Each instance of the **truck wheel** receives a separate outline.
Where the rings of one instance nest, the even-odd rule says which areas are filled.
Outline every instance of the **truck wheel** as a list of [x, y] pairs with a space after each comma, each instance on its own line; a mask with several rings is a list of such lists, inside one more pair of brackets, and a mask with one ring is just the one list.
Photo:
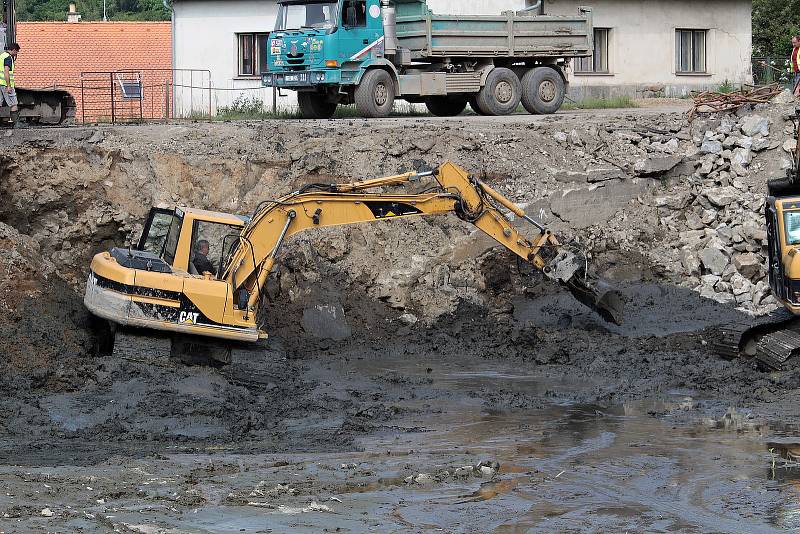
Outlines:
[[357, 110], [365, 117], [372, 118], [381, 118], [389, 115], [393, 106], [395, 91], [394, 84], [391, 76], [388, 72], [378, 69], [367, 71], [360, 83], [355, 90], [354, 99]]
[[556, 112], [561, 106], [565, 97], [565, 86], [563, 78], [555, 69], [547, 67], [537, 67], [526, 72], [522, 78], [522, 104], [527, 111], [532, 114], [551, 114]]
[[471, 108], [475, 113], [476, 114], [480, 116], [483, 116], [488, 115], [482, 111], [478, 105], [476, 99], [476, 95], [475, 95], [469, 98], [469, 104]]
[[338, 103], [327, 100], [324, 95], [312, 92], [299, 92], [297, 95], [301, 117], [307, 119], [329, 119], [334, 115]]
[[500, 67], [492, 70], [487, 77], [485, 84], [476, 96], [476, 105], [487, 115], [506, 115], [514, 112], [519, 104], [522, 96], [522, 85], [516, 74], [511, 69]]
[[442, 117], [447, 117], [459, 115], [466, 108], [467, 102], [466, 97], [460, 96], [433, 96], [425, 98], [425, 104], [428, 110], [434, 115]]

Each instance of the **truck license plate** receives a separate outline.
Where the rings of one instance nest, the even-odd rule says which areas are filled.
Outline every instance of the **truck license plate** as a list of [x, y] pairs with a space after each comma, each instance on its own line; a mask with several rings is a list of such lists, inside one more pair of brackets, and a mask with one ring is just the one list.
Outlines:
[[284, 79], [288, 82], [294, 82], [298, 81], [298, 75], [286, 75]]

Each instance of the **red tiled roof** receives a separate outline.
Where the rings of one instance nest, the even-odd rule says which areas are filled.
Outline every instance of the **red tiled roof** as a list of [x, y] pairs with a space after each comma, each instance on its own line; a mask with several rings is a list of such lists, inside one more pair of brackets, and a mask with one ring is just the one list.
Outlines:
[[64, 85], [74, 85], [82, 71], [110, 71], [124, 69], [157, 68], [172, 69], [171, 22], [19, 22], [17, 26], [17, 40], [21, 48], [15, 70], [17, 86], [40, 87], [55, 84]]

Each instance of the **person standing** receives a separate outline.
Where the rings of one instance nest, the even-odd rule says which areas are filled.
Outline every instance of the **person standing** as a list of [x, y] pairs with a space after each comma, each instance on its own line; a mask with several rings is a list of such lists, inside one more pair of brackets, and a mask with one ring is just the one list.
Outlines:
[[0, 56], [0, 65], [2, 65], [2, 75], [0, 75], [0, 105], [3, 101], [10, 107], [11, 115], [11, 125], [15, 125], [18, 119], [18, 103], [14, 79], [14, 72], [16, 57], [21, 47], [16, 43], [11, 43]]

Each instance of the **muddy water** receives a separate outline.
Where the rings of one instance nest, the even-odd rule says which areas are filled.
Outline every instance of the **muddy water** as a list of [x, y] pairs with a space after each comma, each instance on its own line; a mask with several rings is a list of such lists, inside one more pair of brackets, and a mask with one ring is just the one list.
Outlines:
[[[188, 532], [626, 532], [777, 532], [800, 527], [800, 438], [778, 423], [758, 423], [739, 412], [711, 421], [706, 415], [719, 408], [688, 391], [671, 391], [655, 399], [608, 406], [564, 402], [573, 393], [598, 387], [589, 381], [553, 380], [510, 365], [491, 361], [472, 363], [422, 360], [410, 357], [403, 360], [359, 359], [342, 367], [330, 362], [312, 364], [308, 371], [334, 397], [349, 391], [401, 391], [389, 405], [366, 402], [365, 419], [384, 422], [364, 431], [352, 447], [336, 453], [233, 454], [236, 444], [165, 450], [155, 455], [116, 455], [78, 468], [67, 465], [48, 467], [0, 467], [0, 530], [7, 532], [85, 531]], [[76, 419], [72, 400], [60, 397], [46, 402], [52, 417], [83, 425], [92, 414]], [[289, 426], [308, 428], [333, 426], [338, 422], [310, 417], [291, 421]], [[475, 468], [483, 461], [485, 475]]]

